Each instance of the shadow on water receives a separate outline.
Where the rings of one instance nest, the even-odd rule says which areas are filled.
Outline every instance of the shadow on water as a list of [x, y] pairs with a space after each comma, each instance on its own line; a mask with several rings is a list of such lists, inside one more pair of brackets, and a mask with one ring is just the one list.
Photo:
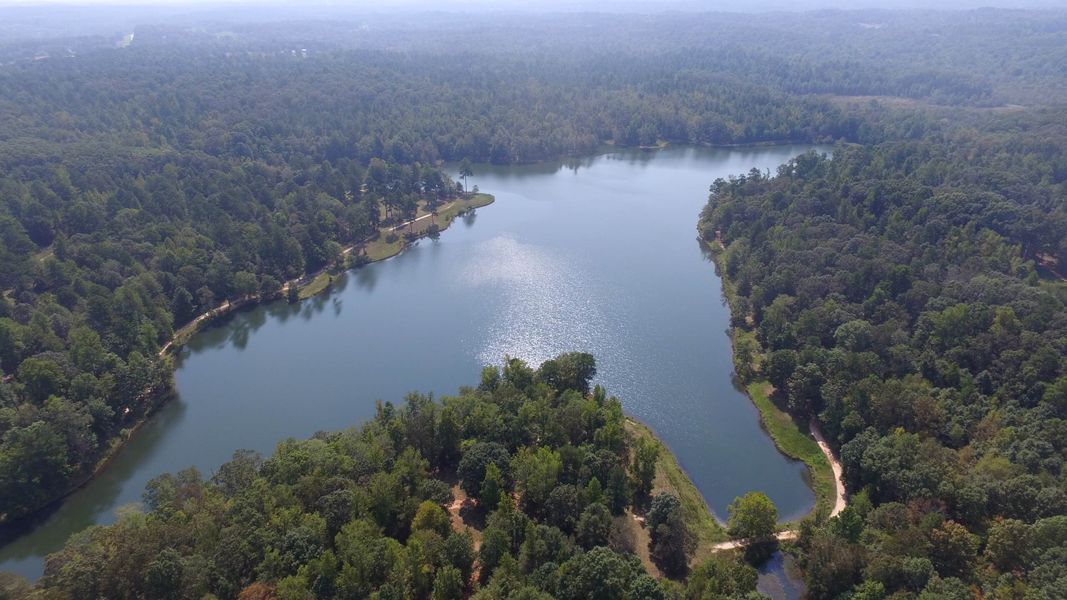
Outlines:
[[770, 597], [774, 600], [801, 600], [805, 592], [804, 584], [797, 574], [794, 559], [791, 555], [779, 551], [775, 553], [762, 565], [758, 569], [757, 591]]
[[102, 472], [87, 485], [76, 491], [80, 502], [59, 502], [29, 518], [0, 528], [0, 562], [14, 563], [37, 560], [40, 556], [56, 551], [66, 540], [66, 533], [79, 531], [98, 523], [105, 524], [113, 521], [119, 508], [123, 486], [139, 468], [142, 462], [157, 452], [169, 429], [182, 419], [187, 408], [178, 395], [174, 393], [136, 434], [126, 446], [121, 449]]
[[301, 308], [299, 303], [279, 302], [270, 303], [264, 307], [270, 318], [278, 320], [280, 323], [284, 323], [294, 316], [299, 315]]
[[372, 292], [377, 284], [379, 272], [379, 269], [359, 268], [354, 272], [355, 276], [354, 279], [357, 286], [361, 289], [367, 292]]

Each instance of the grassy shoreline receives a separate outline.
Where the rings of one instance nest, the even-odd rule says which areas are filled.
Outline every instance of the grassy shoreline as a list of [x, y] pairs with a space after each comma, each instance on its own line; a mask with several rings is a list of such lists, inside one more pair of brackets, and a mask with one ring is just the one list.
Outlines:
[[[788, 413], [778, 408], [770, 398], [770, 392], [773, 388], [767, 381], [755, 381], [748, 385], [746, 391], [760, 413], [763, 426], [780, 451], [791, 458], [804, 462], [808, 466], [810, 477], [810, 484], [816, 496], [816, 504], [812, 512], [819, 520], [829, 516], [835, 502], [835, 488], [833, 471], [815, 440], [801, 429]], [[790, 528], [797, 523], [791, 522], [782, 525]]]
[[724, 525], [717, 520], [702, 495], [682, 468], [671, 450], [655, 434], [648, 426], [631, 416], [626, 416], [625, 428], [636, 439], [644, 438], [652, 440], [660, 449], [652, 493], [669, 492], [678, 497], [681, 503], [684, 518], [697, 540], [697, 547], [690, 562], [696, 563], [715, 551], [713, 546], [728, 539]]
[[[432, 225], [438, 224], [438, 233], [446, 230], [457, 216], [467, 211], [489, 205], [495, 201], [495, 197], [490, 194], [478, 193], [465, 198], [455, 200], [447, 204], [435, 215], [428, 219], [429, 213], [419, 212], [417, 221], [394, 227], [381, 228], [376, 239], [345, 248], [345, 255], [350, 259], [353, 254], [358, 255], [357, 249], [363, 253], [364, 261], [358, 264], [348, 259], [342, 268], [325, 269], [316, 274], [310, 281], [300, 286], [299, 297], [302, 301], [325, 291], [331, 287], [334, 277], [346, 271], [363, 265], [388, 259], [401, 253], [410, 243], [406, 237], [414, 236], [416, 240], [428, 236]], [[391, 234], [395, 234], [396, 239], [391, 242], [385, 240]]]
[[438, 232], [446, 230], [457, 216], [469, 210], [486, 206], [495, 202], [495, 196], [485, 193], [479, 193], [450, 202], [432, 219], [422, 219], [410, 228], [405, 226], [396, 230], [398, 238], [395, 242], [386, 242], [385, 237], [393, 228], [381, 228], [378, 238], [351, 245], [343, 250], [346, 257], [363, 250], [367, 259], [361, 264], [352, 264], [346, 260], [344, 265], [324, 269], [285, 283], [276, 295], [266, 298], [256, 296], [229, 302], [198, 317], [177, 330], [169, 344], [165, 345], [160, 354], [164, 355], [181, 347], [196, 333], [216, 319], [237, 309], [264, 301], [270, 301], [283, 297], [289, 286], [296, 285], [299, 289], [299, 299], [303, 300], [319, 294], [330, 288], [334, 277], [359, 266], [388, 259], [401, 253], [410, 243], [403, 235], [411, 233], [418, 239], [429, 235], [431, 221], [438, 221]]
[[[757, 377], [746, 383], [745, 392], [759, 411], [762, 426], [774, 442], [778, 450], [787, 457], [804, 462], [809, 470], [810, 484], [816, 496], [816, 504], [811, 514], [820, 520], [829, 517], [835, 502], [836, 489], [832, 467], [805, 425], [797, 423], [790, 414], [778, 407], [772, 399], [774, 388], [768, 381]], [[741, 339], [757, 348], [752, 360], [752, 370], [757, 373], [763, 358], [762, 350], [755, 338], [754, 332], [737, 327], [731, 327], [731, 340], [735, 364], [738, 359], [736, 350]], [[717, 244], [704, 243], [710, 252], [723, 285], [723, 292], [730, 306], [736, 305], [736, 292], [734, 284], [725, 273], [720, 260], [723, 249]], [[791, 522], [782, 525], [789, 526], [796, 524]]]

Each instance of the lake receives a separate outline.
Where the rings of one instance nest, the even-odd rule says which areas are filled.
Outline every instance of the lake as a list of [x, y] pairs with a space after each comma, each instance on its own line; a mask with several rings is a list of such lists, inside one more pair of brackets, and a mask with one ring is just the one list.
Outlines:
[[399, 402], [412, 390], [444, 395], [477, 383], [482, 365], [502, 363], [506, 353], [535, 365], [559, 353], [578, 350], [594, 353], [599, 364], [596, 381], [621, 400], [627, 413], [645, 422], [665, 441], [720, 519], [733, 498], [754, 489], [767, 493], [786, 520], [804, 515], [815, 505], [804, 465], [781, 456], [760, 426], [756, 409], [733, 385], [728, 309], [724, 303], [720, 280], [697, 240], [696, 223], [712, 180], [756, 168], [770, 170], [809, 148], [803, 145], [738, 149], [670, 148], [653, 152], [626, 150], [566, 163], [508, 167], [478, 166], [469, 182], [496, 196], [495, 203], [457, 221], [435, 241], [425, 239], [399, 256], [349, 273], [330, 292], [293, 306], [280, 301], [245, 311], [197, 335], [181, 352], [176, 373], [177, 397], [163, 407], [102, 474], [47, 515], [3, 532], [0, 567], [35, 579], [43, 570], [43, 556], [60, 548], [68, 536], [92, 524], [113, 522], [118, 507], [139, 501], [146, 482], [158, 474], [195, 465], [208, 475], [241, 447], [269, 454], [278, 440], [356, 425], [373, 415], [377, 399]]

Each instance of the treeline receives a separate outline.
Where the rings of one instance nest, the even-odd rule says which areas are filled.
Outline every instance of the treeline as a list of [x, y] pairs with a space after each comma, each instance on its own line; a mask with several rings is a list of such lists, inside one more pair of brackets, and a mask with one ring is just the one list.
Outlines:
[[[728, 554], [716, 557], [699, 566], [688, 587], [668, 580], [659, 582], [646, 572], [625, 532], [633, 525], [632, 504], [649, 502], [619, 401], [588, 385], [596, 369], [591, 355], [561, 354], [535, 371], [516, 359], [484, 370], [479, 385], [438, 401], [412, 393], [402, 405], [380, 404], [375, 418], [361, 428], [318, 435], [307, 441], [286, 440], [268, 460], [240, 451], [208, 481], [193, 469], [154, 479], [145, 492], [146, 513], [126, 512], [115, 525], [93, 527], [73, 537], [63, 550], [49, 557], [44, 576], [35, 589], [9, 582], [8, 591], [16, 598], [224, 598], [298, 600], [313, 598], [549, 599], [650, 600], [692, 598], [755, 598], [756, 571]], [[656, 497], [649, 515], [662, 535], [686, 535], [676, 497]]]
[[0, 309], [0, 521], [24, 516], [66, 492], [72, 483], [88, 474], [117, 437], [152, 410], [170, 386], [170, 366], [157, 355], [180, 325], [228, 300], [277, 297], [283, 282], [343, 262], [342, 247], [375, 236], [382, 221], [412, 217], [420, 204], [430, 209], [458, 193], [457, 185], [435, 167], [387, 163], [377, 158], [364, 165], [347, 159], [310, 165], [302, 169], [251, 162], [240, 164], [204, 156], [170, 161], [154, 172], [120, 170], [98, 178], [83, 172], [72, 176], [64, 165], [37, 166], [0, 180], [0, 286], [5, 290]]
[[[1011, 103], [1042, 106], [1062, 103], [1067, 97], [1067, 50], [1062, 42], [1067, 26], [1067, 13], [1062, 10], [854, 10], [742, 14], [687, 12], [636, 15], [580, 13], [556, 14], [436, 14], [429, 16], [375, 14], [335, 7], [322, 8], [300, 7], [299, 14], [279, 7], [265, 8], [255, 23], [246, 15], [217, 10], [207, 17], [194, 14], [142, 17], [138, 27], [116, 25], [112, 36], [14, 41], [9, 50], [0, 47], [0, 61], [49, 54], [61, 60], [70, 50], [88, 56], [101, 47], [113, 46], [120, 33], [137, 30], [136, 44], [188, 45], [191, 52], [250, 53], [276, 56], [306, 49], [311, 56], [349, 50], [402, 52], [417, 55], [471, 57], [470, 62], [480, 63], [490, 56], [527, 69], [551, 60], [558, 78], [579, 74], [596, 77], [607, 71], [635, 72], [650, 67], [671, 77], [694, 70], [759, 84], [789, 94], [827, 94], [851, 96], [896, 96], [949, 105], [993, 106]], [[131, 16], [121, 13], [113, 16], [111, 23], [129, 22]], [[85, 34], [96, 33], [97, 28], [86, 25]]]
[[[610, 140], [623, 145], [655, 144], [658, 140], [714, 144], [851, 139], [856, 123], [823, 102], [789, 97], [760, 84], [757, 76], [730, 75], [707, 64], [692, 70], [684, 56], [653, 69], [634, 67], [636, 56], [602, 57], [573, 64], [560, 55], [536, 59], [457, 52], [404, 54], [377, 50], [340, 50], [307, 54], [261, 42], [248, 51], [174, 30], [142, 28], [135, 46], [120, 50], [98, 50], [79, 57], [24, 63], [0, 71], [0, 164], [9, 168], [62, 159], [73, 171], [156, 166], [168, 156], [198, 154], [279, 164], [298, 157], [312, 164], [346, 158], [364, 163], [374, 157], [405, 164], [463, 159], [499, 163], [530, 162], [588, 153]], [[676, 73], [674, 85], [661, 85], [665, 73]]]
[[758, 173], [715, 182], [701, 222], [706, 240], [719, 235], [726, 247], [720, 263], [735, 287], [734, 325], [754, 329], [759, 346], [738, 347], [743, 377], [768, 379], [775, 387], [777, 400], [802, 422], [814, 416], [840, 454], [851, 502], [846, 512], [824, 524], [806, 524], [798, 543], [810, 598], [925, 598], [1055, 598], [1067, 588], [1067, 484], [1064, 467], [1067, 434], [1067, 285], [1037, 263], [1050, 257], [1067, 257], [1067, 208], [1064, 134], [1060, 117], [1052, 114], [991, 118], [982, 130], [965, 129], [912, 141], [865, 146], [839, 146], [832, 159], [808, 153], [781, 167], [776, 176]]

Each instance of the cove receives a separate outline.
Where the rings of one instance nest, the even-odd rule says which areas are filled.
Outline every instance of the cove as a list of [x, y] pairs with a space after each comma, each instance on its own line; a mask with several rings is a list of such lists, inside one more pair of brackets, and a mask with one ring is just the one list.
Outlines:
[[437, 240], [424, 239], [397, 257], [347, 273], [327, 293], [295, 305], [276, 302], [241, 312], [195, 336], [179, 355], [175, 374], [177, 393], [134, 437], [102, 474], [38, 521], [1, 531], [0, 568], [34, 578], [41, 575], [45, 554], [58, 550], [70, 535], [95, 523], [111, 523], [122, 505], [139, 502], [147, 480], [194, 465], [207, 475], [241, 448], [269, 454], [278, 440], [357, 425], [374, 414], [376, 399], [400, 403], [411, 390], [446, 395], [476, 382], [482, 365], [501, 363], [506, 353], [535, 365], [563, 351], [593, 352], [599, 364], [596, 381], [621, 400], [627, 413], [648, 424], [671, 449], [719, 519], [733, 498], [753, 489], [768, 493], [785, 521], [807, 514], [815, 503], [803, 464], [783, 457], [761, 429], [756, 407], [733, 385], [728, 313], [718, 276], [696, 240], [696, 222], [713, 179], [757, 169], [772, 169], [809, 148], [802, 146], [723, 149], [673, 147], [653, 152], [627, 149], [572, 162], [508, 167], [478, 166], [469, 182], [496, 196], [496, 203], [458, 220]]

